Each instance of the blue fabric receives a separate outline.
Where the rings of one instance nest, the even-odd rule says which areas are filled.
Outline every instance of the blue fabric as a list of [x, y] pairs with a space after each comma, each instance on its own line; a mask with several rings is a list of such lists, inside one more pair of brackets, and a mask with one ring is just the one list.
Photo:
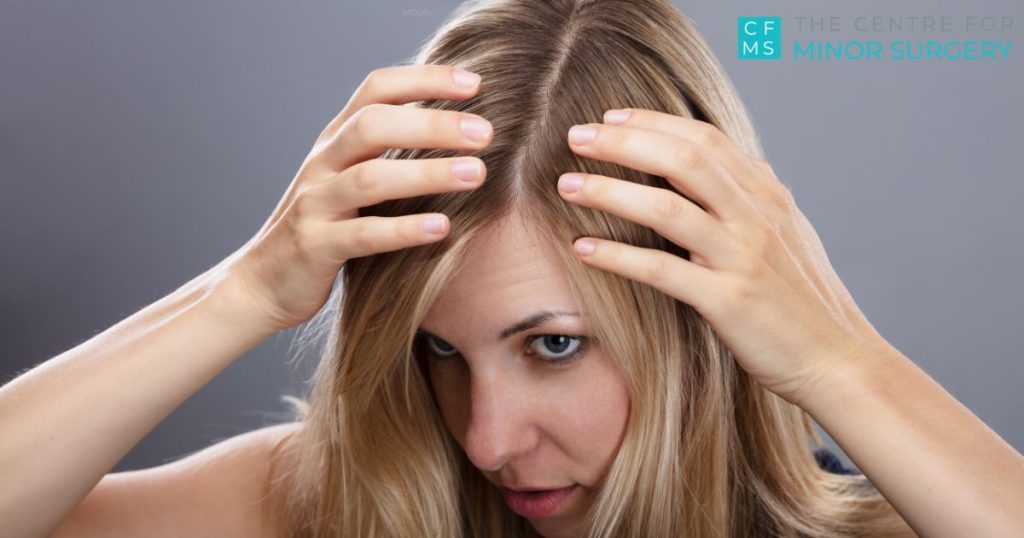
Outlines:
[[840, 459], [826, 447], [821, 447], [815, 450], [814, 455], [817, 462], [822, 469], [835, 474], [858, 474], [857, 470], [844, 467]]

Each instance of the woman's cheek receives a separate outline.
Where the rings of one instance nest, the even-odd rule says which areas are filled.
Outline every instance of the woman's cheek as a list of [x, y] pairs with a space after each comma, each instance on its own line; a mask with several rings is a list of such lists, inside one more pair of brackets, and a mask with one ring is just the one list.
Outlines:
[[557, 404], [551, 407], [557, 409], [562, 431], [570, 433], [575, 450], [591, 462], [594, 468], [606, 465], [613, 459], [625, 431], [630, 412], [631, 404], [626, 381], [611, 364], [599, 356], [592, 356], [586, 368], [580, 368], [573, 376], [571, 387], [563, 386]]

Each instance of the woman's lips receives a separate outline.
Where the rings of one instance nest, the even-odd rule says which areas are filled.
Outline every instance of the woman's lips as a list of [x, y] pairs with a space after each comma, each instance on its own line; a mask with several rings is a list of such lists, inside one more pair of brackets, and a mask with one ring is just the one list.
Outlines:
[[574, 484], [565, 488], [535, 492], [519, 492], [505, 488], [500, 488], [510, 509], [522, 516], [528, 518], [538, 518], [553, 513], [575, 490], [578, 484]]

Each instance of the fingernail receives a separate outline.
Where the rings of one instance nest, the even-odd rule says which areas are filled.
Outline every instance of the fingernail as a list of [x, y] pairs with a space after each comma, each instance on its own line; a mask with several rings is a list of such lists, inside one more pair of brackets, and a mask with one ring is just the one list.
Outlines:
[[451, 170], [453, 175], [461, 181], [472, 182], [476, 180], [480, 174], [480, 161], [473, 158], [460, 158], [453, 161]]
[[569, 193], [578, 192], [582, 187], [584, 180], [583, 175], [578, 173], [568, 173], [561, 175], [558, 181], [558, 188], [564, 192]]
[[443, 231], [445, 226], [443, 217], [430, 217], [420, 221], [420, 226], [423, 231], [430, 233], [439, 233]]
[[596, 244], [593, 240], [587, 239], [580, 239], [574, 243], [574, 249], [581, 254], [586, 255], [591, 254], [595, 250]]
[[630, 110], [620, 109], [609, 109], [604, 116], [604, 122], [610, 124], [622, 124], [627, 120], [630, 114]]
[[480, 118], [465, 118], [460, 121], [460, 128], [463, 134], [468, 138], [475, 141], [483, 141], [487, 139], [491, 131], [490, 123]]
[[455, 68], [453, 75], [454, 82], [458, 87], [469, 88], [476, 86], [481, 79], [480, 75], [463, 69], [458, 67]]
[[596, 136], [597, 132], [597, 127], [590, 125], [576, 125], [571, 128], [569, 132], [569, 139], [571, 143], [578, 145], [583, 145], [593, 140]]

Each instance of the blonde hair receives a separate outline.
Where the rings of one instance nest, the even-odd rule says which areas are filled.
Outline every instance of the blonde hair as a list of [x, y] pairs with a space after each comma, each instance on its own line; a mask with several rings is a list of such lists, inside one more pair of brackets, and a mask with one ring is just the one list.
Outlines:
[[[307, 401], [290, 398], [303, 425], [286, 446], [297, 464], [286, 473], [287, 500], [285, 512], [289, 536], [328, 537], [423, 536], [468, 537], [539, 536], [528, 521], [508, 510], [498, 490], [476, 470], [445, 428], [418, 356], [415, 332], [428, 309], [457, 271], [472, 238], [500, 220], [520, 215], [552, 258], [560, 262], [589, 321], [592, 338], [620, 371], [630, 392], [631, 412], [626, 431], [583, 526], [585, 537], [846, 536], [905, 536], [910, 529], [863, 474], [839, 475], [820, 470], [811, 449], [822, 444], [806, 412], [762, 388], [740, 369], [699, 312], [651, 287], [578, 262], [569, 249], [574, 239], [586, 234], [689, 257], [689, 253], [642, 225], [563, 201], [555, 189], [556, 178], [565, 171], [586, 171], [671, 190], [666, 179], [602, 161], [580, 159], [567, 147], [566, 134], [571, 124], [599, 122], [607, 108], [647, 108], [713, 123], [750, 156], [763, 159], [763, 151], [746, 112], [728, 77], [692, 24], [666, 0], [525, 0], [463, 2], [419, 52], [414, 63], [456, 65], [483, 75], [480, 94], [463, 101], [428, 100], [407, 105], [476, 113], [494, 124], [493, 144], [473, 154], [485, 160], [489, 176], [479, 189], [389, 201], [361, 210], [360, 216], [442, 212], [451, 219], [451, 232], [439, 242], [347, 261], [329, 305], [307, 325], [309, 340], [325, 343]], [[452, 157], [458, 152], [438, 149], [390, 149], [381, 158], [401, 159]]]

